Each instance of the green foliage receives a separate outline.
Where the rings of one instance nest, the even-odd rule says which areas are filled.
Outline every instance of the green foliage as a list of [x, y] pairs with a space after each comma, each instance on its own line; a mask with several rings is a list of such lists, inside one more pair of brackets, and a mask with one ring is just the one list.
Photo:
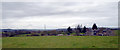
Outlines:
[[65, 35], [67, 33], [63, 32], [61, 34]]
[[116, 36], [35, 36], [37, 37], [31, 36], [33, 37], [3, 37], [2, 42], [3, 42], [2, 45], [3, 48], [117, 48], [118, 46], [118, 37]]
[[79, 33], [82, 34], [86, 34], [84, 33]]
[[24, 37], [32, 35], [30, 34], [23, 34], [19, 35], [14, 36], [16, 37]]
[[71, 33], [71, 35], [75, 35], [77, 33]]

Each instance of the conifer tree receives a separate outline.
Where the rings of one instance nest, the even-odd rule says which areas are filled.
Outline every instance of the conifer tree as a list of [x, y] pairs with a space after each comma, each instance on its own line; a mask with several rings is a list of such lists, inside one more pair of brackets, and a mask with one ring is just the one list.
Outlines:
[[85, 25], [82, 32], [85, 33], [86, 31], [86, 27]]
[[81, 33], [81, 29], [79, 25], [78, 24], [77, 29], [79, 32], [80, 33]]
[[96, 24], [94, 23], [92, 27], [93, 31], [95, 29], [98, 29]]

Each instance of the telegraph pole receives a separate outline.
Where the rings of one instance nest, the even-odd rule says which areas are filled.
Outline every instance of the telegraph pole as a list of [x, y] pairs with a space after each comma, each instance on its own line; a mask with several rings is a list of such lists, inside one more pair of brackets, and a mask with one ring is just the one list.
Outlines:
[[46, 25], [44, 23], [44, 29], [46, 32]]

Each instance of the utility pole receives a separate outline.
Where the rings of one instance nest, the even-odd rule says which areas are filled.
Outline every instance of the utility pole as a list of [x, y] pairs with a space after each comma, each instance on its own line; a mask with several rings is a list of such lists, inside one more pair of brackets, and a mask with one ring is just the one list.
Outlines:
[[46, 25], [44, 23], [44, 29], [46, 32]]
[[82, 28], [82, 23], [80, 27]]

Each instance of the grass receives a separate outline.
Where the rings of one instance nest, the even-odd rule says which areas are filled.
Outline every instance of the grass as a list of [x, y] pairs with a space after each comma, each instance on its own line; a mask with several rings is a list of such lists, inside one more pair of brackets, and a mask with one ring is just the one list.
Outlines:
[[33, 37], [34, 36], [30, 37], [5, 37], [1, 40], [3, 41], [2, 46], [4, 48], [117, 48], [118, 46], [118, 37], [116, 36], [39, 36]]
[[2, 47], [2, 38], [0, 36], [0, 50]]
[[120, 30], [115, 30], [115, 35], [118, 35], [116, 36], [120, 35]]

